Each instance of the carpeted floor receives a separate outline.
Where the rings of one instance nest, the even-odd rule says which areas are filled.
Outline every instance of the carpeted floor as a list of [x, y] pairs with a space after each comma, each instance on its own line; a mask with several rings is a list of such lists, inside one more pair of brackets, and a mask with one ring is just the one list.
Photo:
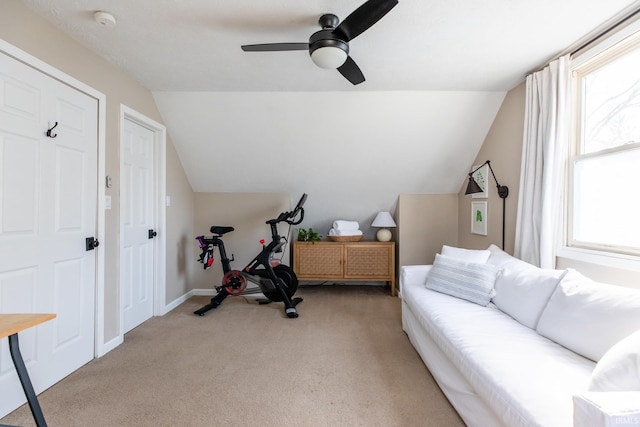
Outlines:
[[[464, 425], [439, 389], [401, 328], [400, 299], [390, 297], [382, 286], [303, 286], [295, 294], [305, 299], [298, 307], [299, 319], [285, 318], [282, 302], [263, 305], [248, 302], [242, 297], [228, 297], [221, 306], [202, 317], [192, 315], [193, 311], [208, 302], [208, 297], [194, 297], [163, 317], [153, 318], [126, 335], [124, 344], [99, 359], [94, 360], [40, 395], [39, 399], [49, 426], [368, 426], [460, 426]], [[1, 419], [0, 423], [24, 426], [35, 425], [26, 405]]]

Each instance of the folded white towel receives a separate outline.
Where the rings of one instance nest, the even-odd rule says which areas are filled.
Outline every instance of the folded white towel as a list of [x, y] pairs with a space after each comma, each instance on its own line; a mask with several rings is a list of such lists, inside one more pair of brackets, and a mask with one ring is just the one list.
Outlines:
[[364, 233], [360, 230], [356, 229], [357, 230], [341, 230], [333, 228], [329, 230], [329, 235], [332, 236], [358, 236], [363, 234]]
[[333, 229], [340, 230], [358, 230], [359, 228], [359, 224], [357, 221], [337, 220], [333, 222]]

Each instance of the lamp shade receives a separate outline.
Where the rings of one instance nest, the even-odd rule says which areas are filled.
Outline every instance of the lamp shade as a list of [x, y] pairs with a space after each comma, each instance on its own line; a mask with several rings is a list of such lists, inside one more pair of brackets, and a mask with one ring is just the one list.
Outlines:
[[469, 180], [468, 185], [465, 192], [465, 195], [473, 194], [478, 193], [482, 193], [484, 190], [479, 186], [475, 180], [472, 175], [469, 175]]
[[376, 216], [371, 225], [373, 227], [378, 227], [387, 228], [396, 227], [396, 224], [393, 218], [389, 212], [379, 212]]

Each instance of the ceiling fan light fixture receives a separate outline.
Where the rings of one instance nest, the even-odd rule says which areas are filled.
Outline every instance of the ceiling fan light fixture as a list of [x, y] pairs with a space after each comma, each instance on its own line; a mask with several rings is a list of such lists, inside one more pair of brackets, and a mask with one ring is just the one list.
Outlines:
[[311, 54], [311, 59], [318, 67], [326, 69], [336, 69], [343, 65], [347, 59], [348, 53], [341, 48], [334, 46], [325, 46], [314, 50]]

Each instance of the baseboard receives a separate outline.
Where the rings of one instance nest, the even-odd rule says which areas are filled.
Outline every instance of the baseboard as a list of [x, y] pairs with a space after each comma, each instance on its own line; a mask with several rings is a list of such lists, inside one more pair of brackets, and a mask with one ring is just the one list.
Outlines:
[[168, 313], [193, 296], [212, 296], [216, 293], [214, 289], [195, 289], [189, 291], [185, 294], [179, 297], [171, 302], [165, 306], [164, 314]]
[[192, 297], [193, 296], [212, 296], [216, 294], [217, 292], [213, 289], [195, 289], [190, 291]]

